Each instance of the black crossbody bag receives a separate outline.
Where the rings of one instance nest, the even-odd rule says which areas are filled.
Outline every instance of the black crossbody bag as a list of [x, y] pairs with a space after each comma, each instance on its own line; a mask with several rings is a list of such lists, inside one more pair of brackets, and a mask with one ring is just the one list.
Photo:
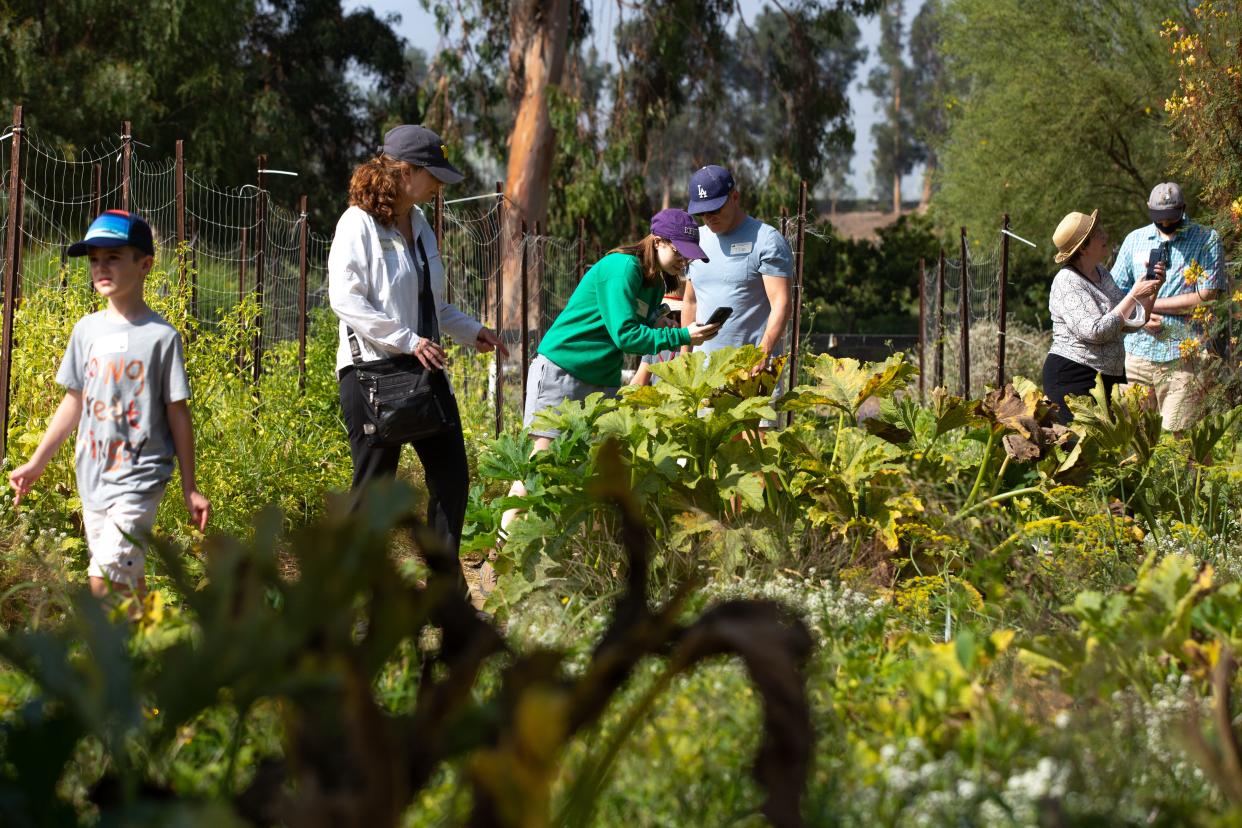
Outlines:
[[[353, 330], [346, 326], [356, 377], [362, 392], [366, 419], [363, 429], [368, 444], [374, 447], [393, 447], [421, 439], [458, 431], [460, 427], [456, 405], [444, 371], [426, 369], [415, 356], [406, 354], [370, 361], [362, 361], [360, 348]], [[421, 337], [439, 341], [438, 321], [430, 281], [429, 262], [420, 235], [416, 240], [421, 272], [417, 333]]]

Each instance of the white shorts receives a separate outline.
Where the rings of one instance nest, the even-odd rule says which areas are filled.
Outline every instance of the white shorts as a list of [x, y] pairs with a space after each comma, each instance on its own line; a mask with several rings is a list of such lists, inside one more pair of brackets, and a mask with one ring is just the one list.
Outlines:
[[164, 488], [155, 492], [133, 495], [128, 498], [110, 504], [104, 509], [83, 509], [83, 518], [90, 559], [87, 575], [134, 587], [145, 573], [145, 539], [154, 524], [158, 508], [164, 494]]

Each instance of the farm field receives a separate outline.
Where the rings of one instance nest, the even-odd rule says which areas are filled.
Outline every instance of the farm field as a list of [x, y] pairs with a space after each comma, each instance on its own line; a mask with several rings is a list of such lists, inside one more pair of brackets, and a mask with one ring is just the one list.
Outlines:
[[[145, 599], [93, 598], [73, 450], [64, 446], [21, 502], [0, 486], [0, 828], [65, 826], [517, 828], [1242, 827], [1242, 103], [1242, 0], [1158, 4], [1145, 0], [663, 0], [656, 2], [481, 0], [140, 3], [127, 15], [104, 3], [42, 4], [2, 3], [4, 129], [0, 131], [0, 393], [5, 481], [47, 434], [62, 392], [54, 382], [73, 327], [110, 290], [137, 311], [138, 256], [94, 280], [68, 251], [102, 210], [136, 211], [149, 222], [155, 255], [145, 300], [182, 333], [200, 490], [212, 503], [206, 535], [192, 525], [174, 475], [149, 540]], [[445, 351], [461, 414], [470, 488], [461, 551], [447, 552], [424, 523], [430, 500], [418, 457], [407, 449], [397, 474], [356, 497], [335, 369], [339, 322], [326, 305], [328, 249], [339, 236], [334, 278], [406, 279], [420, 260], [452, 304], [509, 344], [507, 360], [448, 340]], [[721, 312], [748, 346], [654, 362], [655, 383], [540, 411], [536, 422], [561, 434], [540, 452], [521, 422], [534, 344], [580, 348], [579, 382], [612, 386], [617, 353], [711, 337], [698, 322]], [[1070, 396], [1068, 426], [1047, 398], [1079, 377], [1168, 370], [1205, 406], [1198, 421], [1169, 426], [1139, 386]], [[639, 239], [645, 296], [633, 312], [569, 302], [615, 289], [598, 257]], [[675, 323], [678, 280], [697, 323], [626, 345], [611, 325]], [[90, 402], [129, 439], [147, 395]], [[420, 256], [341, 217], [349, 204], [404, 231]], [[102, 373], [147, 387], [147, 362], [111, 359]], [[465, 324], [439, 304], [440, 330], [469, 331]], [[454, 435], [451, 458], [431, 466], [462, 479]], [[427, 335], [432, 319], [398, 324]]]
[[[1231, 814], [1230, 692], [1242, 599], [1238, 512], [1242, 481], [1235, 412], [1217, 411], [1180, 440], [1160, 433], [1158, 417], [1127, 396], [1107, 412], [1100, 399], [1081, 398], [1071, 431], [1052, 426], [1038, 392], [1025, 380], [971, 402], [937, 390], [919, 404], [913, 367], [900, 356], [875, 365], [816, 358], [780, 407], [795, 417], [789, 428], [760, 435], [757, 420], [770, 413], [770, 374], [746, 378], [757, 354], [742, 350], [708, 368], [697, 355], [660, 366], [661, 384], [562, 408], [554, 417], [564, 436], [535, 458], [516, 431], [491, 441], [489, 407], [463, 405], [475, 487], [463, 555], [473, 561], [493, 545], [508, 479], [526, 479], [530, 495], [496, 562], [500, 585], [488, 604], [504, 644], [461, 689], [456, 747], [425, 750], [431, 763], [400, 809], [402, 825], [456, 824], [496, 784], [515, 809], [570, 824], [707, 825], [762, 824], [764, 805], [789, 794], [749, 773], [772, 725], [764, 701], [805, 709], [805, 761], [781, 757], [783, 772], [808, 779], [800, 806], [807, 824], [1209, 824]], [[81, 596], [85, 560], [67, 450], [21, 509], [2, 494], [4, 670], [0, 675], [5, 745], [42, 744], [43, 750], [7, 750], [0, 807], [15, 820], [55, 812], [62, 821], [100, 815], [218, 825], [242, 815], [272, 761], [329, 761], [292, 714], [318, 704], [356, 757], [380, 762], [386, 748], [348, 739], [376, 728], [328, 713], [356, 658], [378, 721], [405, 722], [436, 681], [419, 668], [448, 644], [417, 634], [425, 620], [382, 616], [384, 577], [415, 591], [430, 575], [409, 541], [388, 532], [418, 500], [417, 464], [405, 475], [414, 490], [383, 493], [351, 523], [332, 491], [347, 485], [349, 462], [331, 374], [335, 327], [323, 317], [313, 326], [305, 393], [297, 392], [296, 362], [279, 352], [257, 389], [235, 362], [245, 315], [196, 331], [183, 292], [157, 274], [150, 286], [151, 303], [186, 329], [202, 487], [219, 507], [210, 539], [189, 530], [180, 498], [166, 497], [158, 523], [163, 541], [142, 622], [110, 626]], [[785, 695], [746, 671], [756, 652], [686, 666], [659, 646], [639, 656], [591, 721], [572, 733], [554, 696], [513, 710], [513, 665], [538, 663], [550, 689], [599, 674], [596, 649], [633, 586], [632, 559], [612, 497], [621, 490], [651, 534], [645, 581], [649, 601], [687, 624], [724, 600], [770, 598], [793, 614], [775, 628], [744, 618], [738, 641], [800, 631], [805, 649], [786, 642]], [[20, 315], [13, 444], [26, 451], [51, 413], [52, 360], [32, 356], [62, 351], [70, 324], [92, 301], [84, 292], [49, 290], [29, 294]], [[310, 793], [300, 800], [362, 814], [368, 791]], [[325, 660], [292, 657], [294, 641], [320, 627]], [[224, 617], [213, 606], [245, 582], [254, 596]], [[219, 663], [221, 635], [250, 642], [247, 654]], [[519, 742], [489, 747], [487, 721]], [[392, 637], [373, 642], [365, 630], [384, 622]], [[524, 754], [528, 775], [503, 769]]]

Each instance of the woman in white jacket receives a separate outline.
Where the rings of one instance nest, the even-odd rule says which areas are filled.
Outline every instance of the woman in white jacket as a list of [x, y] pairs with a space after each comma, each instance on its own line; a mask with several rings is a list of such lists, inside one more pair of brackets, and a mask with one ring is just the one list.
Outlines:
[[[413, 354], [427, 370], [443, 371], [447, 359], [438, 339], [440, 330], [484, 353], [496, 348], [508, 353], [495, 333], [445, 300], [445, 274], [433, 230], [417, 205], [434, 200], [444, 184], [456, 183], [464, 177], [448, 161], [439, 135], [421, 126], [401, 125], [387, 132], [380, 155], [358, 166], [350, 180], [349, 207], [338, 221], [329, 256], [328, 271], [330, 305], [341, 321], [336, 369], [353, 464], [352, 489], [357, 490], [372, 479], [395, 476], [402, 447], [376, 447], [366, 444], [364, 401], [354, 370], [350, 331], [359, 349], [359, 362], [405, 354]], [[454, 554], [458, 550], [468, 496], [468, 468], [461, 428], [457, 432], [411, 442], [422, 464], [429, 491], [429, 522]]]

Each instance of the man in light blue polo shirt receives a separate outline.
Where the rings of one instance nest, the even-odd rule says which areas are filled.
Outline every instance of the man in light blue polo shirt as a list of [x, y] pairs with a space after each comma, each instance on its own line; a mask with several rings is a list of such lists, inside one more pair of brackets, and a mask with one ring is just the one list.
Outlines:
[[741, 206], [739, 192], [729, 171], [719, 166], [709, 165], [695, 172], [690, 180], [688, 212], [706, 222], [700, 233], [700, 243], [709, 261], [695, 261], [689, 266], [682, 313], [682, 325], [705, 320], [719, 307], [732, 307], [732, 313], [715, 338], [696, 347], [709, 352], [728, 346], [755, 345], [770, 356], [781, 355], [786, 324], [791, 311], [790, 278], [793, 272], [793, 257], [788, 243], [775, 228], [749, 216]]
[[1159, 183], [1150, 194], [1148, 207], [1153, 223], [1129, 233], [1121, 246], [1111, 271], [1117, 286], [1128, 291], [1136, 281], [1145, 278], [1150, 251], [1167, 244], [1166, 280], [1158, 293], [1149, 322], [1144, 328], [1125, 336], [1127, 381], [1153, 388], [1166, 430], [1180, 432], [1190, 427], [1201, 415], [1205, 388], [1193, 360], [1181, 354], [1182, 343], [1194, 339], [1206, 346], [1205, 326], [1191, 318], [1196, 306], [1216, 299], [1225, 288], [1221, 241], [1216, 230], [1191, 222], [1185, 215], [1185, 201], [1177, 183]]

